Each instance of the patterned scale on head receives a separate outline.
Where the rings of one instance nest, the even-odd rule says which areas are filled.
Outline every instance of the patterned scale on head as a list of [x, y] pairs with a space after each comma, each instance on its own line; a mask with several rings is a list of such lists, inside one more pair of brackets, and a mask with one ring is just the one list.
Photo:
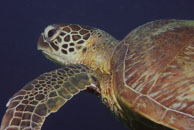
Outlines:
[[[78, 50], [82, 49], [82, 52], [84, 49], [82, 48], [90, 36], [90, 35], [93, 31], [92, 32], [92, 28], [84, 26], [74, 25], [66, 25], [68, 26], [64, 26], [62, 30], [61, 29], [59, 34], [56, 29], [58, 29], [61, 27], [55, 28], [52, 27], [54, 26], [50, 26], [45, 29], [45, 34], [47, 34], [46, 37], [47, 39], [52, 41], [53, 39], [53, 42], [50, 42], [51, 47], [57, 51], [59, 50], [66, 55], [67, 54], [71, 53], [75, 53], [74, 49]], [[62, 42], [65, 42], [63, 45]]]
[[44, 38], [45, 42], [40, 42], [44, 44], [38, 44], [41, 46], [50, 47], [51, 50], [50, 51], [56, 52], [61, 55], [74, 56], [71, 54], [82, 53], [86, 52], [87, 48], [86, 47], [86, 40], [88, 40], [91, 34], [92, 32], [93, 34], [93, 29], [89, 27], [85, 26], [73, 25], [51, 25], [47, 27], [42, 35]]
[[[81, 25], [71, 24], [56, 24], [54, 25], [49, 25], [49, 26], [45, 28], [44, 32], [40, 37], [38, 45], [38, 50], [41, 50], [46, 57], [51, 60], [59, 64], [65, 65], [66, 64], [87, 64], [88, 66], [93, 68], [94, 70], [100, 66], [108, 66], [102, 64], [108, 64], [103, 62], [108, 59], [112, 53], [106, 53], [108, 52], [112, 52], [112, 51], [114, 47], [118, 42], [116, 39], [107, 33], [99, 29]], [[101, 70], [104, 71], [108, 72], [107, 68], [102, 67]], [[103, 51], [107, 49], [107, 52]]]

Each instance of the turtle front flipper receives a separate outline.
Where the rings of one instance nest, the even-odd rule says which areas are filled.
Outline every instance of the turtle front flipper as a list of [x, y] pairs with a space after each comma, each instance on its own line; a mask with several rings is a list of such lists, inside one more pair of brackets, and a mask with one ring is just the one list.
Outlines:
[[8, 108], [4, 116], [1, 126], [1, 130], [40, 130], [43, 124], [45, 119], [50, 113], [55, 112], [76, 94], [83, 90], [85, 90], [89, 87], [93, 87], [94, 89], [98, 89], [94, 86], [98, 86], [98, 83], [94, 76], [95, 74], [89, 69], [83, 65], [68, 65], [64, 67], [41, 75], [29, 83], [12, 97], [7, 104]]

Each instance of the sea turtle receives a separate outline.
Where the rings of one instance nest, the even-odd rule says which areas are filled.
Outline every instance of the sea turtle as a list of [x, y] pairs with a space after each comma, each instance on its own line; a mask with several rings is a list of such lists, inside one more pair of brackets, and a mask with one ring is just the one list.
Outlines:
[[47, 58], [63, 66], [58, 69], [41, 75], [29, 83], [12, 97], [7, 104], [8, 108], [1, 124], [1, 130], [40, 130], [45, 119], [50, 113], [55, 112], [76, 94], [83, 90], [87, 90], [92, 92], [99, 96], [102, 100], [116, 116], [124, 120], [128, 127], [134, 130], [165, 130], [169, 129], [184, 130], [194, 130], [194, 21], [169, 19], [170, 20], [161, 20], [153, 21], [138, 27], [131, 32], [120, 42], [104, 31], [91, 27], [73, 24], [57, 24], [48, 26], [41, 35], [38, 44], [38, 50], [42, 51]]

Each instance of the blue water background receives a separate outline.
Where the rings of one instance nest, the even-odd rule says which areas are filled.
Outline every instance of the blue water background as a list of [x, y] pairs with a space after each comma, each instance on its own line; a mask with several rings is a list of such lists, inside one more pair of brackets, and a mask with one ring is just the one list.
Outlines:
[[[0, 120], [1, 120], [6, 109], [5, 105], [11, 96], [28, 82], [42, 73], [58, 68], [57, 66], [46, 59], [44, 57], [40, 52], [36, 50], [36, 44], [40, 34], [47, 25], [55, 23], [77, 23], [96, 27], [107, 31], [118, 39], [121, 39], [137, 26], [156, 19], [168, 19], [172, 18], [181, 19], [194, 19], [194, 0], [2, 0], [0, 3], [0, 58], [1, 56], [0, 65]], [[117, 121], [100, 101], [93, 95], [86, 93], [81, 93], [75, 97], [69, 102], [58, 112], [49, 116], [41, 130], [128, 130], [121, 122]]]

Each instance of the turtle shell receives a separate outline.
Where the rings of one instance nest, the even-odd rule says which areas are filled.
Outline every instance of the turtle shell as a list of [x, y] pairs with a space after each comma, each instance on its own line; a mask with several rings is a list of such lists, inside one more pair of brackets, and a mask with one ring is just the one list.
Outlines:
[[115, 95], [126, 116], [128, 124], [131, 127], [138, 130], [158, 130], [171, 129], [194, 130], [194, 21], [174, 20], [158, 20], [143, 25], [135, 29], [124, 38], [116, 48], [112, 59], [113, 81]]

